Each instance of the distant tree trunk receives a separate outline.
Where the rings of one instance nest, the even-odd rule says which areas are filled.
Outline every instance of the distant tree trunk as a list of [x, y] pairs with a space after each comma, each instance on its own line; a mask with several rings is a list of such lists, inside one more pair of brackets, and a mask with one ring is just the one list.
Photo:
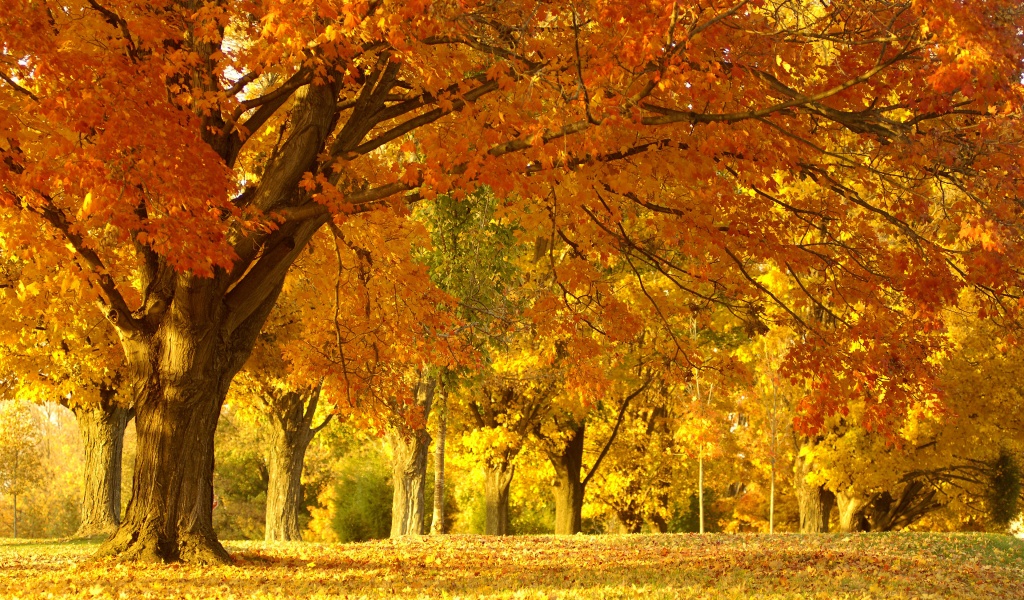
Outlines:
[[302, 391], [287, 391], [267, 402], [271, 424], [270, 442], [267, 450], [268, 484], [265, 523], [265, 541], [289, 541], [302, 540], [298, 523], [298, 516], [303, 497], [301, 478], [306, 450], [313, 437], [331, 420], [329, 415], [318, 427], [312, 425], [322, 389], [318, 386]]
[[514, 467], [509, 460], [502, 460], [491, 462], [485, 462], [484, 469], [485, 526], [484, 535], [507, 535], [509, 522], [509, 491], [514, 472]]
[[[13, 538], [18, 539], [18, 513], [17, 500], [18, 494], [14, 493], [12, 496], [13, 506]], [[17, 465], [14, 466], [17, 468]]]
[[131, 409], [114, 404], [115, 389], [104, 388], [100, 390], [101, 402], [98, 406], [76, 406], [72, 408], [77, 420], [85, 450], [84, 463], [84, 483], [81, 515], [82, 519], [76, 535], [81, 537], [112, 533], [120, 523], [121, 506], [122, 451], [125, 429], [131, 417]]
[[559, 451], [547, 451], [548, 457], [554, 468], [556, 476], [553, 488], [556, 510], [554, 534], [559, 535], [572, 535], [582, 531], [582, 508], [585, 490], [585, 486], [581, 478], [585, 433], [585, 422], [572, 429], [572, 436]]
[[827, 533], [829, 529], [829, 522], [830, 514], [835, 502], [835, 495], [822, 486], [806, 483], [806, 477], [812, 468], [812, 460], [805, 457], [797, 457], [795, 480], [795, 488], [798, 501], [801, 533]]
[[644, 520], [642, 516], [636, 509], [632, 501], [628, 507], [616, 511], [616, 516], [620, 524], [623, 533], [636, 534], [642, 531]]
[[[392, 523], [390, 537], [394, 538], [407, 535], [422, 535], [424, 531], [424, 494], [429, 446], [431, 439], [424, 426], [415, 430], [408, 436], [396, 431], [391, 437], [393, 452], [393, 488]], [[424, 408], [424, 421], [429, 413], [437, 380], [435, 376], [424, 374], [416, 388], [417, 403]]]
[[839, 517], [838, 531], [842, 533], [849, 533], [861, 531], [866, 531], [870, 529], [864, 514], [863, 510], [866, 504], [865, 499], [855, 494], [839, 492], [836, 497], [838, 507]]
[[444, 503], [445, 471], [445, 451], [447, 418], [446, 393], [442, 388], [440, 397], [441, 405], [438, 414], [438, 439], [435, 451], [435, 474], [433, 512], [430, 533], [434, 535], [445, 533], [444, 529], [445, 509]]

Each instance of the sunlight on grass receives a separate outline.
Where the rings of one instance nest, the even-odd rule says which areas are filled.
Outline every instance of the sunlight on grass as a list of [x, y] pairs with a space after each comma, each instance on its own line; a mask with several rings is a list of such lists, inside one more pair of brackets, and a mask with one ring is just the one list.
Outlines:
[[798, 535], [699, 535], [534, 537], [491, 538], [478, 536], [456, 536], [347, 544], [228, 542], [236, 565], [213, 567], [179, 565], [128, 565], [90, 559], [97, 541], [0, 540], [0, 596], [6, 598], [309, 598], [362, 597], [375, 598], [808, 598], [1024, 598], [1024, 542], [1010, 536], [982, 534], [916, 534]]

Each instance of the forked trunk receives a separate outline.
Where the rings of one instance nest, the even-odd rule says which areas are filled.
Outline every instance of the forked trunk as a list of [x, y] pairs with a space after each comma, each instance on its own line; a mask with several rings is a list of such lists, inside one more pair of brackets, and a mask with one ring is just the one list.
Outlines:
[[312, 426], [320, 395], [320, 387], [316, 386], [310, 390], [285, 392], [268, 400], [271, 425], [270, 443], [266, 455], [268, 470], [268, 485], [265, 521], [265, 541], [292, 541], [301, 540], [298, 517], [303, 498], [303, 492], [301, 479], [306, 451], [315, 434], [329, 422], [329, 416], [317, 427]]
[[139, 332], [121, 337], [127, 359], [127, 379], [135, 411], [137, 444], [131, 499], [116, 533], [99, 548], [99, 556], [117, 556], [120, 560], [179, 561], [198, 563], [224, 563], [232, 560], [217, 538], [212, 525], [214, 450], [214, 433], [231, 380], [251, 353], [258, 331], [276, 298], [276, 292], [268, 296], [250, 318], [226, 332], [219, 313], [220, 304], [201, 292], [216, 282], [194, 278], [178, 284], [178, 297], [153, 333]]
[[75, 535], [81, 537], [112, 533], [120, 523], [121, 507], [122, 453], [125, 428], [130, 418], [130, 409], [112, 403], [112, 398], [103, 397], [100, 406], [74, 407], [73, 411], [76, 416], [85, 451], [84, 462], [84, 482], [82, 506], [82, 521]]
[[547, 451], [556, 475], [553, 490], [555, 498], [556, 511], [554, 533], [558, 535], [572, 535], [582, 531], [582, 510], [585, 486], [581, 479], [582, 462], [584, 446], [585, 422], [572, 431], [573, 435], [558, 452]]
[[491, 462], [485, 462], [484, 469], [485, 528], [484, 535], [508, 535], [509, 517], [509, 489], [514, 473], [514, 466], [506, 460]]
[[636, 534], [642, 531], [644, 520], [642, 516], [636, 509], [632, 502], [627, 507], [616, 511], [616, 516], [620, 526], [621, 533]]
[[437, 376], [423, 371], [415, 390], [417, 405], [423, 408], [423, 426], [406, 435], [396, 431], [391, 438], [393, 453], [393, 490], [392, 523], [390, 537], [394, 538], [407, 535], [424, 535], [425, 500], [424, 495], [429, 448], [431, 437], [426, 430], [426, 419], [430, 411], [437, 382]]

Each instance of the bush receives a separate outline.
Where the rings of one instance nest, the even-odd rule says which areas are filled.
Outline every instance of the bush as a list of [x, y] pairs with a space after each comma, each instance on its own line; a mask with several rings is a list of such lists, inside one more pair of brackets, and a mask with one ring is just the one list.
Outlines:
[[997, 528], [1005, 530], [1018, 514], [1022, 483], [1022, 476], [1020, 466], [1013, 455], [1003, 449], [994, 464], [989, 497], [990, 517], [993, 523]]
[[[682, 506], [678, 504], [673, 507], [672, 516], [668, 523], [668, 532], [677, 533], [689, 532], [694, 533], [699, 532], [700, 519], [698, 495], [694, 494], [689, 497], [688, 506]], [[712, 489], [708, 488], [704, 490], [705, 532], [721, 532], [720, 520], [727, 515], [716, 504], [717, 495]]]
[[332, 526], [339, 542], [354, 542], [386, 538], [390, 535], [393, 490], [389, 478], [389, 471], [386, 459], [376, 446], [371, 446], [353, 454], [344, 462], [335, 488]]

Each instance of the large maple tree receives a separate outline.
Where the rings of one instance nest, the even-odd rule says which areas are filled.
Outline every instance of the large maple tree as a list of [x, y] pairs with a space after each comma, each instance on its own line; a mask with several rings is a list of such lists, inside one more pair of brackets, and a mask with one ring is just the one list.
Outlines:
[[[899, 334], [968, 284], [980, 286], [1001, 311], [1015, 288], [1018, 121], [1022, 15], [1017, 2], [740, 0], [682, 2], [599, 0], [552, 4], [530, 1], [250, 1], [12, 0], [0, 16], [0, 190], [3, 256], [52, 266], [87, 281], [81, 301], [98, 303], [122, 343], [139, 436], [133, 495], [119, 531], [103, 551], [128, 557], [214, 561], [228, 558], [211, 529], [213, 434], [227, 387], [251, 350], [292, 263], [324, 223], [383, 205], [402, 211], [405, 203], [482, 183], [521, 199], [522, 225], [547, 232], [574, 250], [560, 274], [569, 289], [582, 285], [595, 264], [623, 255], [657, 270], [682, 292], [756, 316], [759, 303], [779, 301], [759, 278], [759, 266], [771, 262], [805, 291], [803, 299], [840, 326], [808, 337], [819, 350], [842, 347], [844, 338], [887, 336], [861, 370], [901, 371]], [[883, 331], [874, 313], [898, 324]]]

